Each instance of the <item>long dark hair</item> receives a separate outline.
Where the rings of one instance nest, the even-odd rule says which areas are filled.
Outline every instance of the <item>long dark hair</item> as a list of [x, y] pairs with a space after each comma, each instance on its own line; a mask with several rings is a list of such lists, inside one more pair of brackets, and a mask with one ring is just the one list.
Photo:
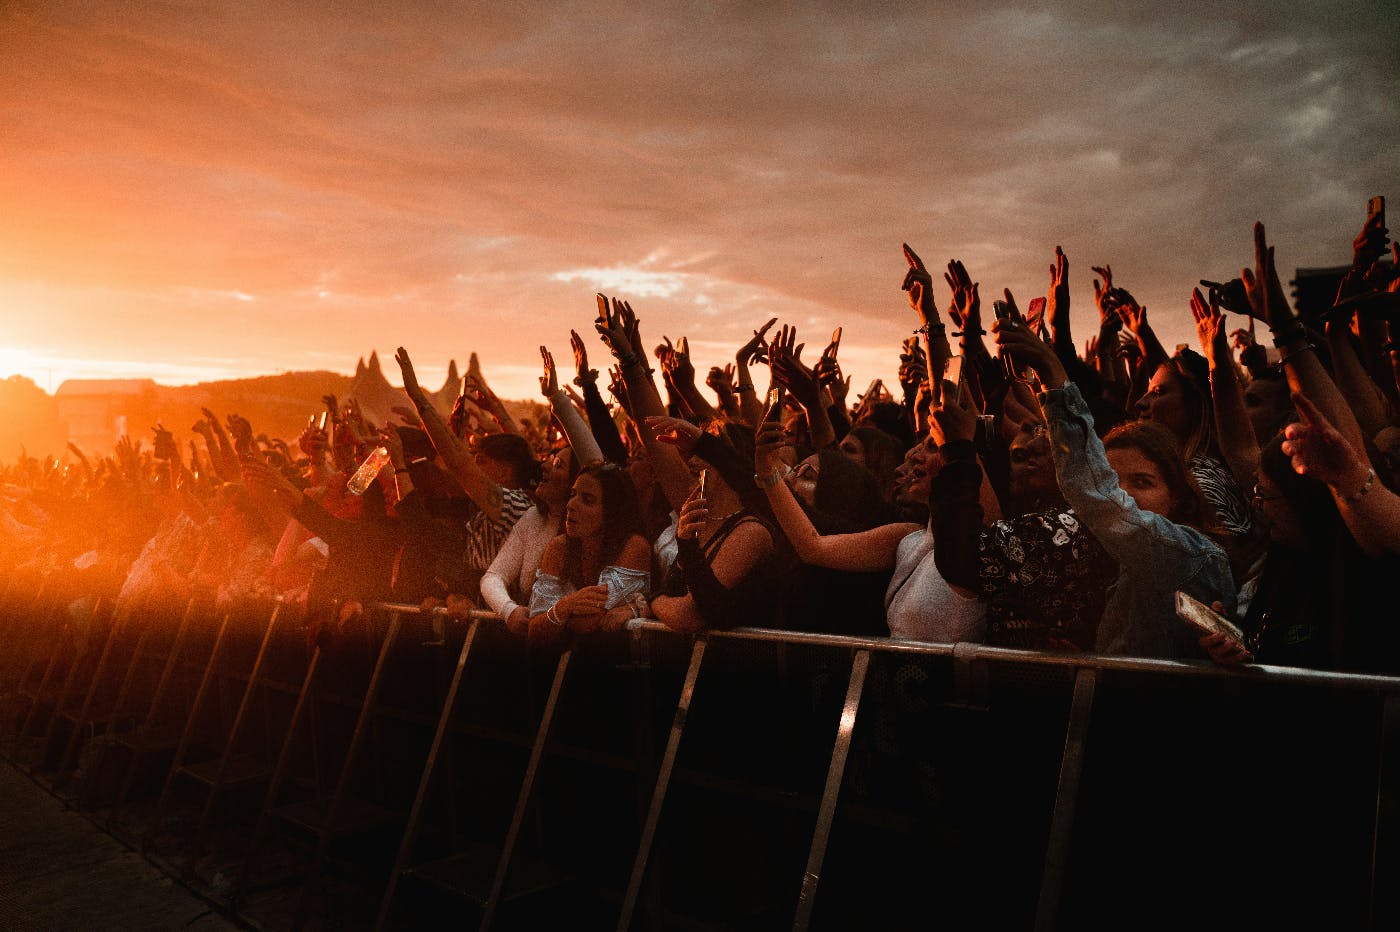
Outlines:
[[797, 499], [821, 534], [852, 533], [893, 521], [893, 509], [884, 499], [872, 473], [834, 448], [828, 447], [817, 452], [818, 473], [811, 507]]
[[1187, 468], [1180, 445], [1170, 429], [1158, 422], [1139, 420], [1120, 425], [1109, 432], [1103, 440], [1105, 449], [1134, 449], [1143, 454], [1159, 471], [1172, 497], [1172, 513], [1163, 516], [1169, 520], [1207, 533], [1215, 531], [1214, 511], [1205, 500], [1197, 484]]
[[[634, 535], [642, 534], [640, 510], [635, 488], [627, 471], [613, 463], [594, 464], [579, 471], [578, 476], [590, 475], [599, 483], [602, 495], [603, 515], [599, 553], [600, 569], [615, 562], [628, 540]], [[584, 580], [583, 575], [581, 540], [567, 537], [562, 576], [577, 587], [596, 584], [596, 580]]]
[[[550, 459], [565, 451], [570, 452], [569, 467], [567, 481], [567, 488], [571, 491], [573, 483], [581, 471], [580, 460], [571, 446], [565, 445], [551, 451]], [[536, 491], [532, 491], [531, 496], [537, 510], [542, 517], [548, 518], [550, 514], [550, 504], [537, 494], [538, 480], [536, 486]]]

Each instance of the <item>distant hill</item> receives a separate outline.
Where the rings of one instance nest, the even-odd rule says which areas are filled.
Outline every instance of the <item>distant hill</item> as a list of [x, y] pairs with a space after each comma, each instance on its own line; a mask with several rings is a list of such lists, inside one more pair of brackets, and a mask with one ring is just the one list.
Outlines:
[[[187, 444], [197, 436], [190, 430], [205, 407], [222, 419], [234, 412], [248, 419], [256, 432], [291, 442], [324, 407], [323, 396], [334, 395], [342, 403], [353, 398], [370, 421], [380, 425], [397, 422], [392, 407], [410, 404], [402, 389], [386, 381], [376, 352], [358, 361], [353, 377], [329, 371], [303, 371], [182, 386], [161, 386], [149, 380], [67, 380], [52, 397], [27, 378], [16, 376], [0, 381], [0, 461], [14, 461], [23, 450], [32, 456], [64, 456], [69, 439], [91, 456], [109, 454], [122, 432], [149, 445], [157, 421], [173, 433], [188, 457]], [[432, 394], [434, 405], [446, 416], [460, 391], [461, 381], [454, 359], [443, 386]], [[537, 419], [543, 407], [536, 402], [505, 402], [514, 416]]]

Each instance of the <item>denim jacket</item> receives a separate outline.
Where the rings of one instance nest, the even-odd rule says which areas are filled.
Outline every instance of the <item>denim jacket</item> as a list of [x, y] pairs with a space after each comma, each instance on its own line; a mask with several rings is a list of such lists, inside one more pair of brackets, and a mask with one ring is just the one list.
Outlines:
[[1219, 599], [1230, 613], [1234, 610], [1235, 590], [1226, 552], [1200, 532], [1138, 507], [1133, 498], [1120, 488], [1118, 476], [1110, 466], [1087, 405], [1076, 384], [1068, 381], [1062, 389], [1044, 392], [1039, 399], [1046, 420], [1059, 484], [1066, 500], [1106, 550], [1119, 561], [1119, 573], [1111, 589], [1097, 633], [1095, 649], [1100, 653], [1158, 657], [1204, 657], [1197, 630], [1175, 614], [1175, 591], [1182, 590], [1207, 604]]

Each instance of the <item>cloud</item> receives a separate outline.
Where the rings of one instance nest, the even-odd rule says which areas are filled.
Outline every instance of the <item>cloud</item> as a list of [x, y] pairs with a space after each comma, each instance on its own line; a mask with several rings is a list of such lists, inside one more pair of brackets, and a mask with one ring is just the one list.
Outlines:
[[853, 5], [792, 11], [749, 4], [696, 8], [527, 4], [454, 8], [425, 3], [359, 9], [287, 2], [113, 8], [33, 0], [0, 10], [0, 76], [7, 88], [0, 145], [0, 287], [21, 288], [55, 338], [79, 333], [138, 354], [143, 343], [174, 357], [219, 338], [271, 368], [296, 367], [300, 354], [346, 352], [347, 359], [397, 344], [483, 348], [502, 363], [532, 370], [536, 341], [501, 321], [531, 321], [553, 342], [592, 319], [591, 291], [613, 290], [642, 301], [649, 334], [705, 330], [717, 343], [740, 338], [773, 313], [824, 331], [843, 323], [848, 345], [892, 357], [908, 328], [898, 243], [909, 240], [935, 265], [960, 256], [989, 293], [1043, 294], [1054, 244], [1069, 252], [1078, 331], [1094, 327], [1087, 267], [1107, 261], [1153, 313], [1167, 345], [1194, 340], [1183, 299], [1197, 278], [1231, 276], [1250, 255], [1248, 224], [1265, 218], [1284, 264], [1323, 265], [1344, 260], [1369, 195], [1397, 190], [1400, 46], [1376, 40], [1400, 27], [1394, 4], [1166, 3], [1135, 7], [1084, 1], [1047, 8]]

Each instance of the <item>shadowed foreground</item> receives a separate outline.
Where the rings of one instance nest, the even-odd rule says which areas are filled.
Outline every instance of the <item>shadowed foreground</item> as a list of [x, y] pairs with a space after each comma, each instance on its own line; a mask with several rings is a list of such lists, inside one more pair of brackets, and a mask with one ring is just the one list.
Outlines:
[[49, 932], [86, 928], [118, 930], [233, 930], [239, 927], [213, 911], [211, 907], [76, 812], [64, 809], [63, 804], [7, 765], [0, 765], [0, 928], [16, 932]]

